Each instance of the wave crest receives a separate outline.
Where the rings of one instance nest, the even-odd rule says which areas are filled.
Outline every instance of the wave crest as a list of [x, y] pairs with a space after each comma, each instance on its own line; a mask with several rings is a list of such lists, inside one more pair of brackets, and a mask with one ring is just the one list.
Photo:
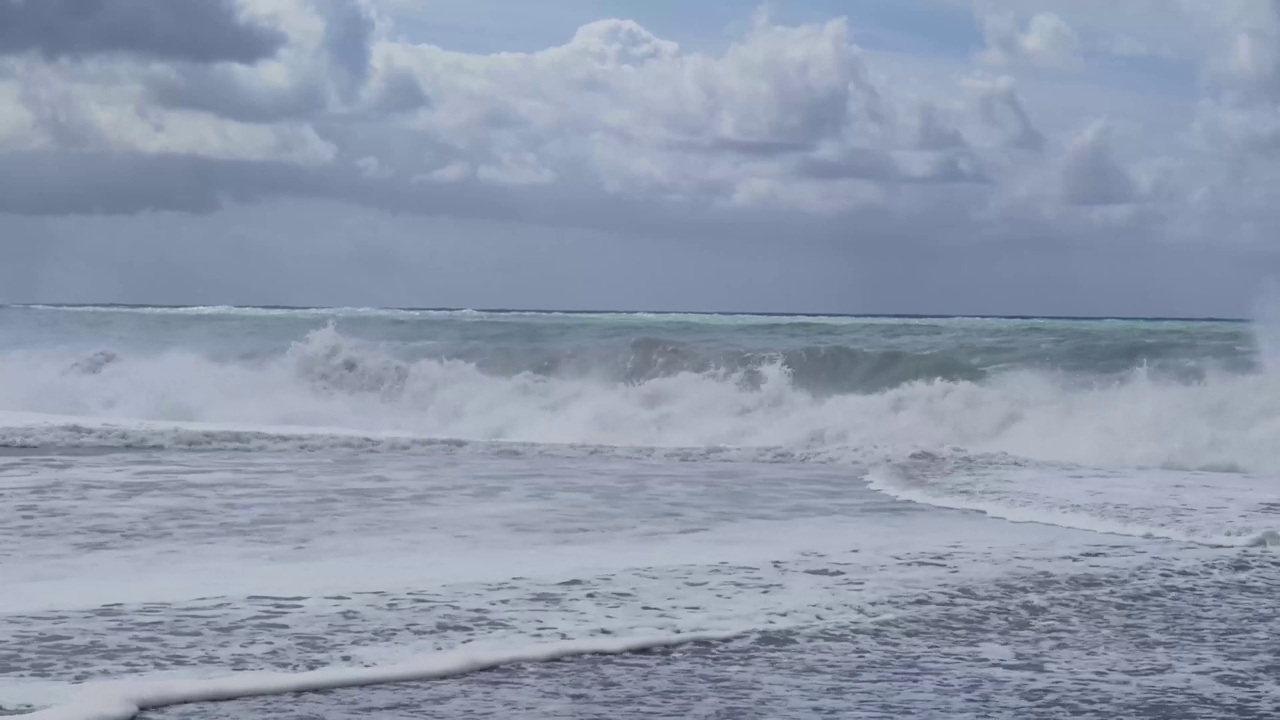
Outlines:
[[[835, 350], [804, 350], [737, 364], [707, 362], [695, 348], [659, 342], [642, 344], [628, 366], [630, 376], [560, 370], [541, 374], [529, 370], [500, 375], [466, 360], [433, 358], [405, 359], [383, 345], [353, 341], [330, 327], [315, 331], [277, 357], [219, 360], [191, 352], [122, 355], [89, 371], [65, 372], [79, 358], [52, 351], [0, 354], [0, 409], [101, 419], [199, 422], [260, 428], [291, 426], [428, 438], [657, 447], [779, 447], [807, 453], [834, 448], [966, 448], [978, 452], [1006, 452], [1029, 458], [1102, 467], [1151, 467], [1280, 472], [1280, 373], [1219, 375], [1182, 383], [1141, 370], [1104, 382], [1027, 370], [983, 375], [946, 358]], [[841, 389], [883, 387], [876, 391], [834, 393], [833, 384]]]
[[319, 393], [373, 393], [388, 399], [395, 398], [403, 392], [410, 373], [408, 365], [375, 351], [359, 348], [342, 335], [331, 325], [311, 333], [301, 342], [293, 344], [286, 354], [287, 361], [291, 363], [297, 376]]
[[620, 349], [596, 349], [541, 352], [523, 348], [495, 351], [486, 347], [484, 354], [442, 358], [466, 360], [494, 377], [508, 377], [525, 373], [556, 379], [595, 378], [628, 384], [638, 384], [688, 373], [738, 376], [749, 388], [758, 387], [765, 369], [777, 365], [786, 370], [796, 388], [821, 396], [854, 393], [875, 393], [918, 381], [979, 381], [987, 374], [970, 361], [946, 352], [909, 352], [898, 350], [873, 350], [837, 345], [815, 345], [782, 352], [731, 351], [699, 348], [689, 343], [654, 337], [644, 337], [633, 340]]

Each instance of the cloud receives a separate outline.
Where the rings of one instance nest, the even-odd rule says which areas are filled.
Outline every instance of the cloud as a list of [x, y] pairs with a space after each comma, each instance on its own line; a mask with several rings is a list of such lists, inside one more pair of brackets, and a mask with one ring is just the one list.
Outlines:
[[[870, 194], [822, 187], [822, 181], [916, 182], [938, 166], [957, 179], [949, 154], [964, 148], [966, 140], [941, 111], [914, 113], [873, 81], [863, 52], [850, 41], [848, 24], [842, 20], [791, 28], [758, 21], [720, 56], [686, 52], [628, 20], [605, 20], [583, 26], [567, 44], [538, 52], [480, 56], [446, 51], [433, 46], [382, 42], [375, 46], [371, 96], [384, 108], [385, 87], [408, 87], [409, 102], [392, 104], [410, 116], [399, 121], [433, 138], [439, 146], [425, 153], [430, 165], [411, 174], [424, 177], [464, 162], [477, 167], [480, 180], [503, 183], [511, 175], [492, 168], [541, 167], [524, 179], [574, 184], [639, 199], [683, 199], [705, 203], [754, 204], [838, 209], [844, 196], [847, 208], [863, 207]], [[899, 149], [937, 155], [916, 164], [923, 172], [900, 166]], [[879, 155], [872, 169], [863, 159], [873, 152]], [[420, 107], [411, 99], [416, 96], [431, 99]]]
[[967, 142], [960, 130], [946, 120], [936, 106], [926, 102], [918, 108], [916, 115], [915, 137], [916, 136], [915, 146], [921, 149], [928, 150], [944, 151], [967, 147]]
[[1233, 14], [1271, 0], [1219, 0], [1213, 3], [1196, 0], [1022, 0], [964, 0], [973, 8], [987, 40], [989, 54], [984, 59], [1008, 66], [1020, 63], [1043, 67], [1064, 67], [1081, 69], [1091, 60], [1146, 58], [1180, 60], [1204, 53], [1209, 36]]
[[1077, 66], [1079, 62], [1079, 41], [1075, 32], [1058, 14], [1051, 12], [1040, 12], [1031, 16], [1024, 31], [1019, 28], [1016, 17], [1010, 13], [993, 14], [984, 18], [983, 28], [988, 47], [982, 56], [985, 63], [996, 66], [1002, 66], [1024, 61], [1042, 67], [1066, 68]]
[[978, 76], [967, 79], [965, 85], [975, 96], [978, 112], [986, 131], [995, 133], [1001, 145], [1014, 150], [1037, 152], [1043, 149], [1047, 142], [1043, 133], [1035, 126], [1016, 88], [1016, 83], [1009, 76], [991, 77]]
[[1276, 28], [1277, 23], [1259, 25], [1239, 32], [1235, 36], [1218, 78], [1223, 87], [1236, 101], [1270, 103], [1280, 101], [1280, 28]]
[[327, 56], [330, 72], [337, 76], [337, 86], [344, 97], [358, 92], [370, 72], [373, 40], [376, 24], [372, 10], [357, 0], [330, 4], [325, 9], [325, 33], [322, 44]]
[[[843, 20], [787, 28], [759, 20], [721, 55], [690, 53], [629, 20], [604, 20], [585, 25], [564, 45], [529, 54], [471, 55], [386, 38], [370, 8], [359, 3], [314, 5], [295, 0], [276, 0], [253, 17], [288, 27], [290, 42], [274, 56], [255, 65], [115, 62], [89, 67], [26, 63], [13, 73], [31, 124], [26, 145], [13, 142], [9, 147], [68, 152], [126, 152], [210, 160], [279, 162], [350, 167], [353, 187], [376, 165], [379, 178], [396, 178], [410, 190], [424, 191], [418, 177], [496, 187], [557, 185], [578, 196], [602, 193], [635, 202], [691, 201], [709, 207], [754, 202], [789, 208], [855, 209], [883, 193], [847, 193], [847, 179], [899, 183], [964, 179], [952, 154], [965, 148], [964, 136], [937, 111], [908, 112], [875, 83]], [[878, 154], [876, 169], [860, 158]]]
[[22, 111], [30, 118], [26, 133], [9, 144], [16, 149], [77, 152], [107, 152], [146, 155], [186, 155], [225, 160], [285, 160], [311, 166], [332, 161], [336, 149], [317, 135], [310, 125], [299, 123], [256, 124], [199, 112], [146, 105], [143, 90], [135, 85], [98, 81], [61, 65], [26, 66], [16, 73], [13, 85]]
[[[272, 22], [291, 29], [290, 41], [271, 58], [251, 66], [227, 64], [202, 65], [178, 64], [152, 69], [140, 78], [151, 102], [162, 107], [195, 110], [250, 123], [268, 123], [279, 120], [311, 118], [356, 104], [371, 72], [371, 56], [376, 24], [372, 11], [357, 0], [308, 4], [286, 0], [274, 13], [263, 13], [262, 22]], [[384, 90], [383, 108], [426, 102], [410, 78], [393, 76]]]
[[[1168, 0], [984, 0], [972, 15], [991, 52], [919, 55], [862, 48], [854, 41], [867, 18], [790, 24], [758, 15], [730, 37], [668, 39], [637, 20], [603, 18], [564, 33], [564, 42], [532, 52], [474, 53], [448, 49], [381, 0], [240, 0], [237, 4], [121, 1], [85, 5], [120, 20], [149, 7], [136, 38], [83, 18], [51, 35], [0, 42], [0, 235], [21, 247], [0, 259], [0, 289], [26, 297], [190, 301], [304, 302], [553, 305], [646, 304], [657, 276], [680, 284], [669, 306], [921, 311], [1089, 311], [1117, 301], [1159, 313], [1129, 282], [1157, 265], [1165, 274], [1142, 285], [1174, 305], [1201, 267], [1215, 268], [1219, 298], [1244, 294], [1240, 279], [1276, 266], [1274, 188], [1280, 187], [1280, 19], [1272, 2]], [[72, 3], [0, 0], [0, 13], [23, 13], [26, 25]], [[162, 271], [132, 268], [137, 252], [155, 259]], [[293, 267], [305, 267], [306, 280], [287, 279]], [[1095, 279], [1111, 289], [1082, 293]]]
[[[1167, 226], [1195, 227], [1183, 217], [1194, 208], [1221, 223], [1252, 194], [1206, 190], [1206, 177], [1266, 178], [1269, 168], [1249, 159], [1280, 145], [1265, 87], [1276, 37], [1250, 13], [1248, 22], [1220, 18], [1215, 81], [1199, 107], [1187, 101], [1188, 127], [1200, 145], [1167, 135], [1155, 154], [1138, 148], [1151, 118], [1111, 107], [1108, 95], [1031, 70], [1089, 63], [1099, 30], [1085, 3], [1059, 12], [1031, 3], [1021, 15], [992, 4], [980, 13], [988, 42], [1004, 63], [997, 74], [967, 57], [930, 73], [901, 70], [900, 59], [858, 48], [846, 19], [786, 26], [759, 15], [722, 49], [691, 51], [630, 19], [604, 19], [581, 26], [561, 45], [534, 52], [475, 54], [404, 38], [372, 3], [307, 0], [244, 0], [243, 5], [172, 3], [195, 20], [214, 10], [243, 32], [279, 35], [269, 52], [210, 60], [158, 52], [162, 30], [148, 29], [149, 42], [67, 62], [44, 51], [0, 60], [0, 211], [25, 214], [128, 213], [161, 209], [210, 214], [226, 203], [318, 198], [419, 215], [491, 218], [549, 226], [697, 236], [708, 229], [753, 235], [802, 227], [810, 234], [904, 237], [946, 229], [975, 243], [997, 237], [1061, 236], [1035, 227], [1078, 213], [1078, 234], [1115, 232], [1123, 224], [1130, 236], [1160, 237]], [[1227, 41], [1247, 31], [1251, 41], [1243, 50]], [[125, 2], [111, 10], [123, 17], [141, 4]], [[1250, 199], [1250, 212], [1265, 217], [1262, 199]], [[120, 43], [104, 30], [96, 48]], [[1234, 88], [1255, 87], [1246, 103]]]
[[273, 56], [285, 42], [284, 33], [243, 19], [234, 0], [1, 0], [0, 5], [0, 55], [36, 52], [50, 58], [94, 56], [104, 54], [123, 54], [162, 59], [203, 63], [222, 62], [251, 63]]
[[1130, 174], [1117, 162], [1110, 148], [1107, 125], [1102, 121], [1094, 121], [1082, 132], [1073, 138], [1068, 145], [1062, 171], [1062, 189], [1064, 198], [1069, 204], [1094, 206], [1125, 204], [1135, 201], [1137, 195], [1135, 183]]

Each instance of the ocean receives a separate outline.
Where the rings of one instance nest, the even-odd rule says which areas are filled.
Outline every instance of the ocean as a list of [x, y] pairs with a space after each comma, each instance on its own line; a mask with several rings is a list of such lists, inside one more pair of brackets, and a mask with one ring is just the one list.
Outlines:
[[932, 318], [347, 309], [6, 306], [0, 308], [0, 710], [46, 720], [312, 718], [1019, 718], [1266, 718], [1280, 706], [1280, 482], [1280, 335], [1267, 322], [1098, 319]]

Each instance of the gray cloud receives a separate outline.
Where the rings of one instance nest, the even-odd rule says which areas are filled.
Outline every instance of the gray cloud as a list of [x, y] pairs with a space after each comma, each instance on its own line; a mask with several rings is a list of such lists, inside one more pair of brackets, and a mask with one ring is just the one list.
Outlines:
[[[929, 212], [905, 217], [885, 209], [867, 209], [858, 214], [855, 226], [799, 210], [705, 205], [686, 202], [596, 194], [586, 198], [581, 189], [558, 187], [486, 186], [479, 180], [442, 184], [407, 184], [388, 178], [358, 176], [334, 167], [306, 168], [289, 163], [213, 160], [188, 156], [130, 156], [108, 153], [31, 153], [0, 156], [0, 228], [6, 213], [20, 217], [136, 217], [162, 212], [218, 217], [228, 206], [293, 204], [320, 199], [348, 209], [354, 205], [402, 217], [445, 219], [466, 225], [479, 219], [525, 229], [532, 237], [566, 231], [598, 233], [639, 243], [640, 248], [660, 237], [673, 246], [722, 239], [726, 247], [776, 244], [781, 238], [803, 238], [806, 243], [856, 244], [894, 248], [893, 253], [923, 253], [938, 238], [958, 227], [977, 228], [969, 216], [971, 205], [955, 197], [928, 203]], [[999, 222], [961, 242], [988, 245], [991, 237], [1011, 238]], [[321, 243], [324, 236], [290, 233], [287, 242]], [[526, 242], [520, 232], [504, 235], [512, 244]], [[235, 264], [212, 263], [209, 268], [234, 268]]]
[[169, 209], [190, 212], [212, 212], [220, 206], [221, 197], [216, 179], [188, 158], [172, 157], [151, 157], [111, 154], [33, 152], [0, 154], [0, 211], [22, 215], [100, 214], [130, 214], [148, 210]]
[[265, 86], [247, 82], [226, 68], [218, 66], [195, 66], [182, 68], [151, 80], [148, 89], [153, 101], [161, 106], [207, 112], [222, 117], [250, 123], [269, 123], [285, 119], [312, 116], [325, 110], [329, 102], [328, 92], [322, 77], [312, 77], [286, 86]]
[[287, 199], [320, 198], [343, 201], [398, 214], [485, 218], [549, 227], [572, 227], [629, 234], [646, 233], [685, 237], [731, 232], [763, 237], [798, 228], [819, 236], [840, 232], [801, 214], [696, 206], [678, 202], [657, 203], [599, 194], [591, 199], [589, 212], [583, 212], [584, 197], [579, 189], [554, 187], [486, 186], [475, 180], [449, 184], [408, 184], [391, 179], [362, 177], [337, 167], [308, 168], [285, 162], [233, 161], [178, 155], [141, 156], [110, 153], [8, 153], [0, 157], [0, 213], [37, 216], [66, 215], [130, 215], [151, 211], [173, 211], [208, 214], [227, 204]]
[[[323, 23], [324, 33], [313, 46], [293, 46], [286, 48], [270, 75], [237, 66], [219, 65], [181, 65], [153, 75], [145, 82], [151, 99], [160, 106], [201, 111], [247, 123], [268, 123], [289, 119], [318, 117], [333, 109], [336, 104], [350, 104], [362, 90], [372, 70], [370, 66], [376, 21], [367, 8], [356, 0], [319, 3], [317, 21]], [[383, 83], [382, 96], [370, 106], [385, 112], [395, 107], [420, 107], [427, 102], [413, 78], [397, 76]]]
[[281, 32], [242, 20], [234, 0], [2, 0], [0, 4], [0, 54], [37, 52], [49, 57], [82, 56], [116, 53], [204, 63], [224, 61], [251, 63], [274, 55], [286, 41]]
[[852, 148], [835, 158], [807, 157], [798, 162], [797, 173], [809, 178], [830, 179], [900, 180], [904, 174], [891, 155], [866, 148]]
[[1063, 191], [1066, 201], [1075, 205], [1109, 205], [1133, 202], [1138, 197], [1133, 179], [1114, 157], [1111, 150], [1105, 124], [1096, 121], [1070, 143], [1063, 168]]
[[727, 138], [717, 138], [705, 143], [686, 141], [673, 143], [673, 147], [680, 149], [687, 149], [711, 152], [730, 152], [750, 156], [767, 157], [805, 152], [813, 149], [812, 143], [807, 142], [780, 140], [754, 140]]
[[1037, 152], [1043, 150], [1047, 142], [1045, 136], [1033, 123], [1020, 97], [1015, 90], [1012, 81], [1007, 78], [999, 78], [993, 81], [975, 83], [979, 90], [979, 106], [982, 118], [987, 124], [1003, 133], [1004, 139], [1008, 146], [1015, 149]]
[[1031, 314], [1246, 315], [1260, 281], [1280, 270], [1280, 256], [1255, 250], [1172, 246], [1145, 237], [1124, 245], [1071, 235], [1079, 229], [1069, 224], [1027, 240], [1014, 235], [1047, 232], [1044, 227], [1008, 227], [1009, 236], [975, 245], [971, 238], [949, 238], [945, 222], [899, 234], [876, 232], [865, 242], [794, 232], [779, 238], [707, 234], [696, 242], [657, 234], [643, 237], [496, 222], [412, 217], [330, 202], [288, 202], [253, 206], [232, 205], [222, 212], [196, 216], [171, 213], [27, 220], [7, 225], [38, 240], [28, 251], [6, 252], [7, 263], [0, 266], [0, 301], [287, 304], [581, 308], [641, 308], [659, 310], [723, 310], [999, 313], [1013, 311]]
[[933, 104], [926, 104], [919, 108], [916, 130], [916, 147], [926, 150], [950, 150], [967, 147], [968, 143], [961, 132], [942, 118], [938, 109]]
[[[496, 218], [542, 225], [691, 236], [708, 231], [784, 234], [799, 227], [818, 235], [840, 235], [854, 221], [865, 235], [929, 232], [918, 212], [987, 235], [976, 216], [1004, 222], [1012, 208], [989, 212], [1023, 176], [1018, 152], [1043, 149], [1049, 141], [1035, 125], [1010, 80], [969, 81], [977, 96], [972, 106], [902, 97], [868, 70], [866, 56], [850, 43], [844, 21], [794, 28], [758, 25], [720, 57], [685, 53], [628, 21], [604, 21], [582, 28], [569, 44], [538, 53], [480, 56], [376, 39], [377, 24], [363, 4], [351, 3], [310, 17], [324, 32], [298, 36], [267, 68], [179, 65], [139, 78], [158, 110], [139, 113], [124, 86], [117, 118], [109, 102], [79, 103], [70, 78], [57, 74], [23, 85], [37, 94], [26, 104], [53, 147], [11, 152], [0, 170], [0, 210], [21, 214], [124, 213], [161, 209], [211, 213], [227, 198], [246, 201], [319, 196], [420, 215]], [[1111, 202], [1118, 184], [1098, 188], [1109, 154], [1099, 161], [1087, 152], [1068, 162], [1066, 203]]]
[[[255, 140], [254, 160], [333, 156], [338, 165], [298, 172], [295, 187], [273, 189], [266, 195], [348, 191], [361, 199], [370, 176], [377, 175], [387, 197], [509, 192], [503, 186], [557, 185], [533, 196], [553, 193], [628, 206], [656, 200], [726, 201], [742, 214], [748, 205], [845, 209], [849, 199], [822, 183], [863, 177], [882, 182], [918, 182], [940, 167], [947, 180], [960, 179], [945, 155], [966, 144], [962, 134], [936, 117], [925, 118], [929, 144], [947, 147], [919, 173], [900, 172], [889, 154], [877, 170], [859, 159], [864, 146], [918, 150], [919, 132], [896, 120], [894, 102], [873, 81], [843, 21], [793, 28], [759, 25], [721, 57], [687, 54], [629, 21], [604, 21], [585, 26], [568, 45], [529, 55], [474, 56], [421, 45], [374, 41], [377, 24], [363, 4], [324, 5], [311, 18], [324, 32], [299, 35], [266, 67], [171, 65], [137, 74], [137, 86], [121, 85], [108, 97], [85, 101], [76, 84], [94, 82], [63, 70], [23, 80], [36, 128], [54, 151], [146, 151], [164, 171], [182, 159], [241, 160], [247, 137]], [[101, 201], [86, 197], [83, 207], [204, 207], [221, 174], [201, 169], [209, 175], [190, 191], [196, 199], [174, 196], [183, 185], [161, 189], [151, 202], [116, 187]], [[8, 204], [50, 210], [68, 206], [67, 189], [83, 186], [82, 179], [58, 183], [46, 171]], [[243, 193], [274, 173], [265, 168], [256, 179], [225, 191]], [[90, 154], [64, 161], [98, 166], [103, 158]], [[132, 98], [140, 88], [153, 105], [140, 107]], [[48, 187], [56, 199], [37, 201], [33, 192]], [[431, 208], [437, 204], [416, 200], [414, 207]], [[563, 223], [577, 222], [567, 207]]]
[[374, 89], [370, 104], [371, 109], [377, 112], [391, 114], [407, 112], [429, 107], [432, 102], [414, 74], [399, 68], [391, 68], [383, 73], [379, 83]]
[[323, 45], [329, 57], [333, 71], [341, 76], [341, 84], [346, 92], [353, 92], [366, 80], [371, 69], [372, 48], [375, 20], [366, 7], [356, 1], [332, 3], [326, 7], [325, 35]]
[[[4, 261], [50, 269], [7, 284], [25, 297], [72, 288], [98, 267], [129, 281], [98, 281], [95, 299], [217, 301], [220, 288], [251, 288], [234, 301], [588, 305], [592, 286], [606, 304], [639, 305], [654, 286], [626, 280], [626, 271], [644, 267], [684, 288], [671, 303], [728, 307], [730, 290], [696, 287], [698, 276], [730, 262], [745, 278], [735, 292], [773, 308], [931, 311], [942, 301], [971, 300], [949, 311], [979, 312], [1047, 287], [1066, 296], [1091, 266], [1139, 268], [1176, 239], [1188, 246], [1178, 268], [1191, 268], [1230, 240], [1234, 259], [1219, 264], [1223, 277], [1264, 260], [1274, 222], [1276, 105], [1256, 96], [1247, 105], [1220, 98], [1185, 106], [1199, 145], [1140, 136], [1152, 131], [1139, 101], [1126, 105], [1079, 82], [1038, 88], [1033, 77], [992, 77], [967, 60], [930, 72], [855, 47], [843, 20], [788, 28], [758, 21], [721, 53], [689, 52], [627, 20], [592, 22], [563, 45], [532, 53], [470, 54], [391, 38], [373, 3], [243, 0], [248, 17], [271, 17], [289, 36], [274, 51], [238, 62], [194, 62], [195, 54], [165, 54], [162, 28], [128, 48], [105, 30], [77, 63], [50, 61], [52, 50], [0, 61], [0, 236], [45, 238], [31, 228], [59, 228], [45, 244], [59, 250], [7, 252]], [[520, 291], [489, 302], [442, 270], [430, 276], [453, 300], [415, 295], [414, 264], [453, 263], [460, 277], [521, 276]], [[198, 19], [215, 9], [239, 29], [256, 29], [229, 3], [169, 4], [157, 11]], [[200, 229], [203, 246], [128, 239], [149, 226]], [[129, 270], [109, 255], [147, 252], [173, 283]], [[220, 239], [226, 222], [262, 224], [253, 242]], [[398, 233], [395, 241], [335, 230], [345, 219]], [[1148, 314], [1143, 297], [1125, 298], [1119, 275], [1101, 296]], [[290, 257], [312, 256], [304, 265], [322, 279], [284, 282]], [[128, 16], [144, 3], [93, 6]], [[1086, 116], [1115, 120], [1075, 134]], [[102, 235], [105, 244], [89, 248], [75, 233]], [[1026, 312], [1070, 312], [1048, 300]], [[481, 252], [432, 233], [472, 238]], [[793, 282], [794, 301], [770, 271]], [[943, 270], [971, 272], [969, 285]], [[593, 285], [573, 273], [609, 279]], [[916, 301], [909, 289], [933, 286]], [[418, 250], [417, 239], [442, 251]], [[826, 260], [791, 259], [793, 252]]]

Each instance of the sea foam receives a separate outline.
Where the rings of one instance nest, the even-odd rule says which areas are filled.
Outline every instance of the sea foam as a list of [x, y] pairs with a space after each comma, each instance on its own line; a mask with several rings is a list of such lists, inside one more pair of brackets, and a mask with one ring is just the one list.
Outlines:
[[[1100, 467], [1142, 467], [1264, 472], [1280, 472], [1280, 370], [1214, 375], [1195, 382], [1179, 382], [1138, 369], [1120, 377], [1090, 382], [1027, 368], [998, 373], [981, 380], [916, 380], [878, 392], [822, 395], [797, 386], [788, 367], [776, 362], [745, 371], [680, 372], [629, 384], [593, 377], [499, 376], [461, 360], [423, 359], [407, 363], [325, 327], [274, 357], [216, 359], [185, 350], [88, 356], [55, 351], [9, 351], [0, 356], [0, 410], [64, 416], [63, 430], [110, 423], [129, 432], [81, 434], [80, 445], [126, 446], [139, 442], [139, 421], [147, 421], [152, 445], [215, 447], [236, 429], [281, 433], [285, 427], [349, 437], [523, 442], [629, 447], [725, 447], [781, 448], [800, 453], [828, 453], [834, 450], [882, 448], [894, 451], [962, 447], [975, 452], [1004, 452], [1032, 459]], [[3, 444], [45, 444], [19, 422], [3, 421], [0, 440]], [[182, 423], [213, 424], [225, 432], [217, 438], [165, 431]]]
[[1270, 478], [1250, 475], [1133, 468], [1112, 470], [1046, 463], [1030, 463], [1010, 456], [919, 452], [910, 457], [871, 468], [866, 478], [870, 487], [900, 500], [958, 510], [970, 510], [1013, 522], [1058, 526], [1106, 534], [1166, 539], [1219, 547], [1272, 547], [1278, 544], [1274, 503], [1276, 482]]
[[414, 661], [384, 667], [327, 669], [298, 673], [247, 673], [215, 679], [170, 681], [117, 681], [80, 686], [70, 700], [64, 704], [21, 716], [30, 720], [129, 720], [145, 710], [181, 704], [230, 700], [258, 696], [304, 692], [453, 677], [513, 664], [545, 662], [585, 655], [613, 655], [665, 648], [692, 643], [722, 641], [741, 636], [745, 632], [724, 631], [634, 638], [593, 639], [536, 645], [508, 651], [474, 652], [459, 651], [440, 653]]

